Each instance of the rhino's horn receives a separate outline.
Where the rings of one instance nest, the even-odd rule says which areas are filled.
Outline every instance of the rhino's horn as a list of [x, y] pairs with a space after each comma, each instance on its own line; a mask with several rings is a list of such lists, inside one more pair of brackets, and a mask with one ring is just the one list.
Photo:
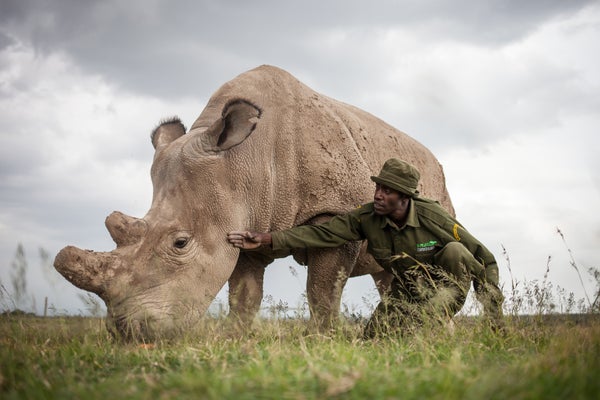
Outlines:
[[71, 246], [67, 246], [58, 253], [54, 262], [54, 266], [58, 272], [73, 284], [80, 288], [97, 294], [102, 297], [106, 290], [107, 284], [114, 275], [119, 263], [117, 256], [111, 253], [98, 253], [88, 250], [84, 250]]
[[128, 216], [118, 211], [114, 211], [105, 219], [105, 224], [111, 236], [117, 245], [117, 247], [132, 245], [140, 241], [147, 231], [147, 225], [144, 220]]

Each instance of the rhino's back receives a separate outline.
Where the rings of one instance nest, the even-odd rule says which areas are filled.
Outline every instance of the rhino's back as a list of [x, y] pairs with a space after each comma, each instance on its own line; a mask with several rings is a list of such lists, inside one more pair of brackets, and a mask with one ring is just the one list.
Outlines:
[[445, 178], [442, 167], [433, 154], [422, 144], [405, 133], [391, 126], [380, 119], [367, 112], [352, 106], [335, 101], [340, 105], [340, 117], [351, 134], [360, 153], [374, 175], [378, 174], [381, 167], [386, 160], [393, 157], [398, 157], [414, 165], [421, 172], [421, 179], [418, 188], [422, 196], [437, 200], [454, 215], [454, 210], [445, 183]]
[[454, 216], [454, 209], [447, 191], [443, 169], [432, 153], [421, 143], [366, 111], [318, 93], [285, 71], [272, 66], [263, 66], [254, 70], [266, 83], [274, 79], [277, 83], [268, 87], [279, 105], [286, 105], [283, 113], [293, 122], [290, 126], [299, 127], [291, 134], [300, 162], [297, 166], [307, 178], [302, 183], [304, 215], [316, 213], [320, 210], [337, 212], [350, 209], [358, 204], [372, 200], [374, 184], [370, 179], [370, 175], [377, 175], [386, 160], [393, 157], [400, 158], [414, 165], [421, 172], [421, 180], [418, 188], [422, 196], [437, 200]]
[[280, 68], [264, 65], [244, 73], [223, 85], [211, 98], [206, 108], [192, 127], [192, 132], [203, 126], [209, 126], [218, 117], [223, 106], [234, 99], [245, 99], [262, 110], [261, 119], [247, 146], [239, 146], [232, 151], [251, 153], [264, 164], [273, 166], [269, 176], [251, 178], [255, 188], [263, 180], [269, 181], [267, 189], [261, 192], [269, 193], [270, 199], [260, 199], [261, 221], [270, 220], [269, 229], [281, 229], [307, 221], [318, 215], [343, 213], [362, 203], [372, 200], [374, 185], [369, 176], [377, 174], [384, 162], [391, 157], [398, 157], [416, 166], [421, 173], [420, 191], [422, 195], [439, 201], [450, 213], [455, 213], [446, 189], [442, 168], [431, 152], [416, 140], [363, 110], [320, 94]]

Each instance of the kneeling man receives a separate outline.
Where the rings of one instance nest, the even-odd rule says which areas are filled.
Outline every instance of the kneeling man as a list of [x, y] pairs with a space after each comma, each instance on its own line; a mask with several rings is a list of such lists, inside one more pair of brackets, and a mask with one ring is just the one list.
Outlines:
[[317, 247], [337, 247], [349, 241], [368, 240], [368, 251], [385, 270], [394, 275], [388, 295], [383, 297], [365, 328], [365, 336], [371, 337], [391, 329], [406, 330], [430, 321], [448, 321], [462, 308], [472, 281], [478, 300], [483, 304], [485, 312], [494, 328], [502, 325], [502, 308], [503, 296], [500, 289], [497, 263], [491, 252], [435, 201], [419, 197], [417, 189], [420, 174], [413, 166], [399, 159], [389, 159], [383, 166], [379, 175], [370, 177], [376, 184], [373, 202], [361, 206], [346, 215], [336, 216], [323, 224], [300, 226], [281, 231], [267, 233], [236, 231], [228, 233], [229, 242], [239, 248], [249, 250], [264, 245], [272, 246], [273, 250]]

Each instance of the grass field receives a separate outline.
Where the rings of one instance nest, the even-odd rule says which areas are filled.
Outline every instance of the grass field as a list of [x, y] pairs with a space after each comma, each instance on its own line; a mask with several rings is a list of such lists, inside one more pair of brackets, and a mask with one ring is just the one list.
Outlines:
[[396, 337], [365, 341], [360, 338], [361, 325], [345, 321], [336, 332], [328, 335], [307, 334], [304, 320], [260, 320], [252, 331], [241, 335], [225, 330], [220, 320], [207, 320], [202, 332], [175, 342], [147, 345], [114, 343], [108, 335], [101, 318], [59, 317], [49, 318], [7, 315], [0, 317], [0, 399], [68, 398], [103, 399], [135, 398], [290, 399], [351, 398], [360, 399], [412, 398], [471, 399], [597, 399], [600, 392], [600, 316], [596, 314], [573, 316], [508, 317], [506, 333], [496, 335], [476, 317], [458, 317], [453, 336], [444, 329], [420, 332], [407, 338]]

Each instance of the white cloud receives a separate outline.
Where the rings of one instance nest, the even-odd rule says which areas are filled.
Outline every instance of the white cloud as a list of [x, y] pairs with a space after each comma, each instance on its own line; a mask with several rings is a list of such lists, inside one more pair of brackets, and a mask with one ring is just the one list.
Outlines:
[[[442, 159], [459, 220], [495, 253], [500, 265], [506, 267], [506, 262], [501, 258], [502, 246], [506, 248], [511, 259], [513, 273], [518, 280], [542, 279], [546, 266], [547, 257], [551, 256], [550, 280], [577, 294], [579, 298], [583, 297], [583, 290], [570, 264], [569, 254], [556, 231], [560, 227], [584, 271], [591, 267], [597, 267], [597, 249], [599, 242], [597, 233], [600, 229], [600, 217], [591, 211], [600, 203], [600, 191], [593, 188], [592, 172], [584, 159], [588, 156], [578, 140], [578, 136], [585, 138], [589, 133], [567, 136], [559, 132], [554, 134], [523, 137], [498, 141], [482, 151], [454, 150], [443, 155]], [[504, 268], [501, 280], [508, 284], [510, 277]]]
[[[24, 243], [29, 253], [40, 246], [55, 254], [63, 245], [72, 244], [97, 250], [109, 250], [115, 247], [103, 225], [105, 216], [115, 209], [142, 217], [150, 206], [152, 190], [149, 174], [153, 151], [148, 134], [162, 117], [178, 113], [190, 126], [205, 101], [184, 98], [167, 103], [161, 100], [120, 91], [98, 76], [89, 76], [81, 72], [65, 54], [42, 55], [22, 44], [7, 47], [0, 53], [2, 81], [0, 103], [0, 157], [2, 166], [0, 188], [0, 263], [8, 267], [18, 243]], [[4, 283], [9, 281], [8, 268], [2, 267], [0, 277]], [[32, 272], [32, 286], [40, 286], [39, 276]], [[59, 303], [58, 308], [73, 308]]]

